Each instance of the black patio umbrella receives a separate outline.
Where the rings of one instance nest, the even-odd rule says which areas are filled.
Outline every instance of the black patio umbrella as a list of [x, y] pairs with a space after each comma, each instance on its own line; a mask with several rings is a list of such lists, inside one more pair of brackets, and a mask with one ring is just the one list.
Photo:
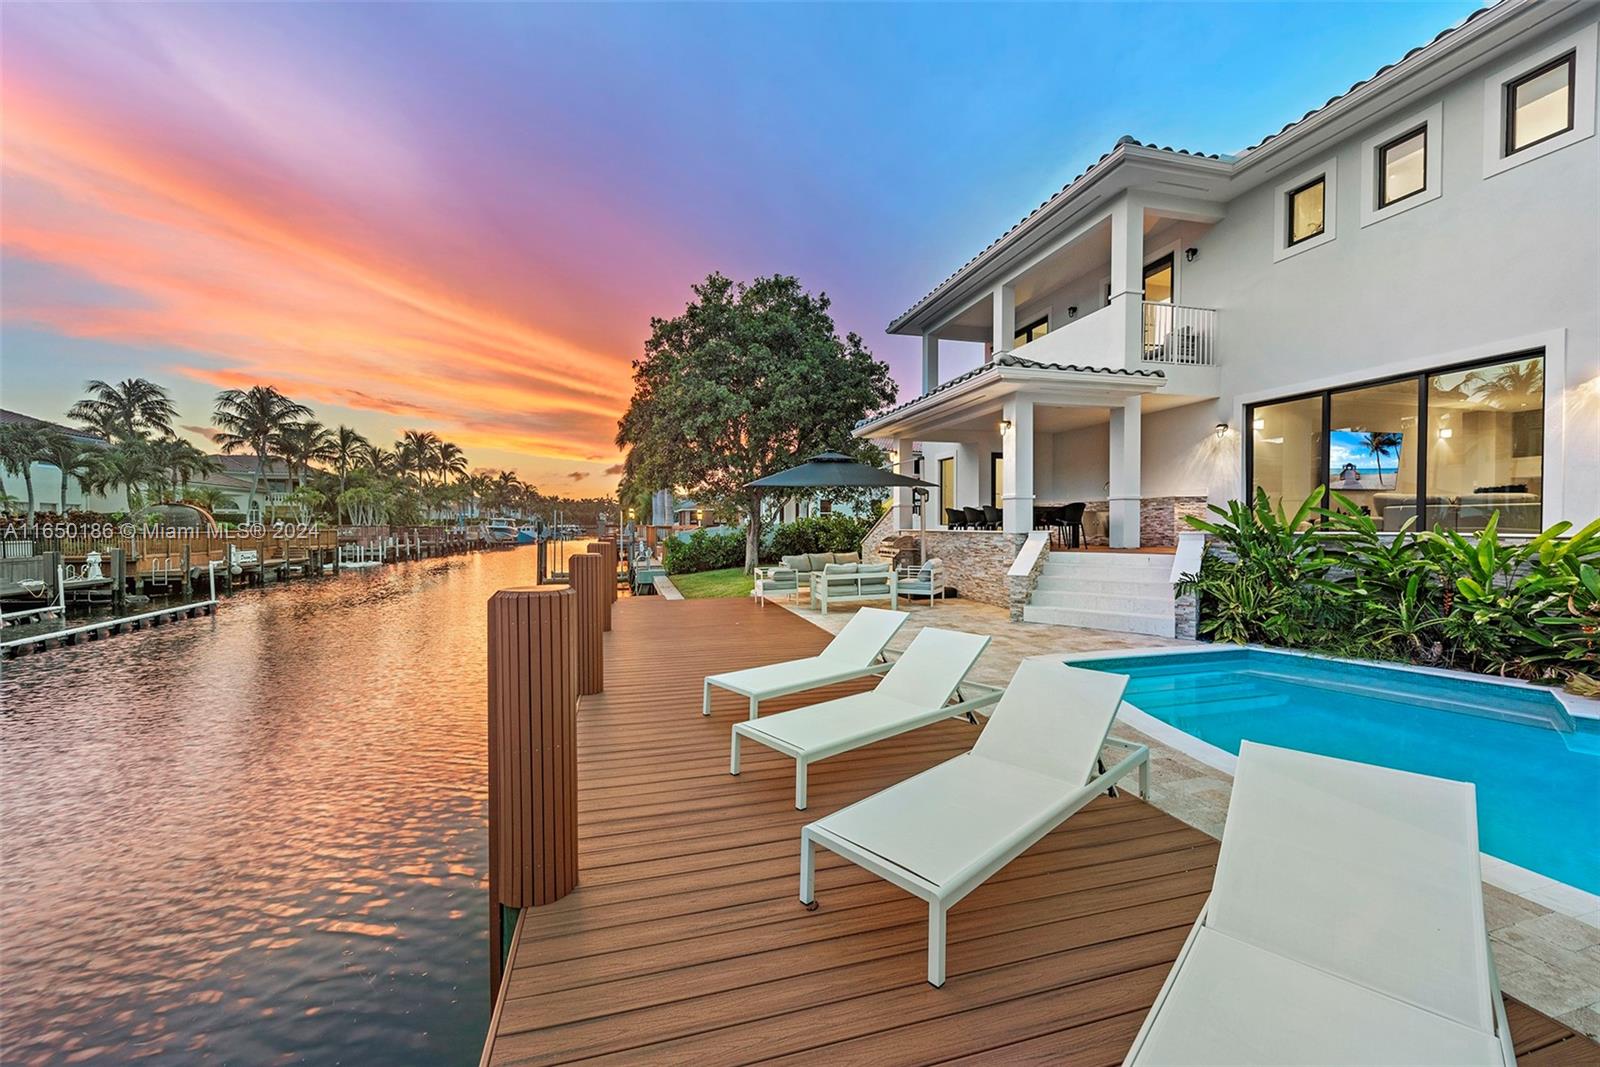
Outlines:
[[[915, 489], [931, 488], [932, 484], [911, 476], [858, 462], [846, 455], [835, 452], [824, 452], [811, 457], [804, 463], [784, 471], [746, 483], [746, 488], [762, 490], [802, 490], [834, 487], [847, 488], [875, 488], [908, 487]], [[918, 510], [925, 556], [925, 507]]]

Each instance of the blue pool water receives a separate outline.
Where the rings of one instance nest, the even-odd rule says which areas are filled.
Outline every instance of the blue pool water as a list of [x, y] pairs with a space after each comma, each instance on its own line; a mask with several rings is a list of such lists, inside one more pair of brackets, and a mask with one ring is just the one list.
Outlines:
[[1130, 676], [1125, 700], [1150, 715], [1233, 755], [1244, 739], [1476, 784], [1481, 849], [1489, 854], [1592, 892], [1600, 893], [1600, 733], [1594, 721], [1569, 720], [1554, 695], [1546, 691], [1268, 651], [1243, 650], [1130, 656], [1077, 661], [1072, 665]]

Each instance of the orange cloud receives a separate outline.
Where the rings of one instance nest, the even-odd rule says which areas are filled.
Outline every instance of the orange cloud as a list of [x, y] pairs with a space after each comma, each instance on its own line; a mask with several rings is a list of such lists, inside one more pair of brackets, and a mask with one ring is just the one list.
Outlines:
[[39, 301], [0, 307], [7, 319], [73, 336], [182, 350], [197, 357], [168, 370], [222, 388], [272, 383], [300, 399], [408, 419], [473, 448], [519, 453], [540, 459], [588, 460], [616, 455], [611, 436], [629, 392], [628, 355], [582, 345], [474, 298], [447, 275], [418, 272], [378, 241], [325, 222], [329, 207], [307, 190], [274, 188], [270, 199], [219, 182], [191, 158], [130, 145], [113, 127], [42, 92], [7, 80], [3, 150], [8, 219], [0, 238], [7, 252], [52, 265], [134, 296], [127, 302], [93, 304]]

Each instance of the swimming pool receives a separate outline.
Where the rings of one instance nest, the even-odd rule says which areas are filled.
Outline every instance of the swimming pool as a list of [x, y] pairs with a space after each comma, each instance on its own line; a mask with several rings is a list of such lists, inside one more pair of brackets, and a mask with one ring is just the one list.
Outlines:
[[1234, 756], [1244, 739], [1476, 784], [1481, 848], [1490, 855], [1596, 894], [1600, 888], [1600, 722], [1572, 719], [1552, 692], [1539, 689], [1382, 666], [1255, 649], [1076, 657], [1073, 666], [1129, 675], [1126, 704]]

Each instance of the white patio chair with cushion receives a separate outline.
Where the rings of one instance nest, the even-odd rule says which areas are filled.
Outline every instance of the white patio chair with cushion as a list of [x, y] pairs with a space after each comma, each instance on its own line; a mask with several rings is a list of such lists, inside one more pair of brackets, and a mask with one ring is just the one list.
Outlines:
[[704, 679], [703, 715], [711, 715], [711, 688], [716, 687], [749, 698], [749, 719], [757, 718], [760, 701], [883, 672], [891, 668], [884, 650], [908, 617], [908, 613], [863, 607], [818, 655], [709, 676]]
[[919, 567], [908, 566], [902, 569], [897, 586], [898, 594], [904, 596], [924, 596], [929, 598], [930, 605], [935, 598], [941, 599], [945, 598], [945, 577], [941, 559], [933, 558], [926, 561]]
[[1212, 892], [1124, 1062], [1131, 1064], [1512, 1064], [1515, 1056], [1485, 929], [1473, 785], [1246, 742], [1242, 744]]
[[[957, 715], [967, 715], [1000, 699], [998, 688], [966, 683], [980, 695], [962, 700], [957, 692], [991, 638], [927, 627], [919, 632], [874, 690], [839, 698], [734, 725], [731, 740], [730, 774], [740, 774], [740, 738], [756, 741], [796, 760], [796, 809], [806, 809], [808, 764]], [[955, 695], [959, 703], [946, 703]]]
[[822, 613], [827, 615], [830, 604], [853, 603], [888, 599], [891, 609], [898, 607], [898, 577], [888, 563], [862, 564], [827, 564], [820, 573], [812, 573], [810, 580], [810, 597], [812, 606], [820, 606]]
[[756, 568], [752, 594], [758, 602], [763, 603], [767, 597], [783, 595], [798, 597], [801, 588], [799, 572], [791, 568], [781, 566]]
[[[1128, 679], [1123, 676], [1074, 668], [1053, 660], [1033, 659], [1021, 664], [972, 750], [806, 826], [801, 833], [800, 900], [814, 908], [814, 845], [827, 848], [929, 902], [928, 982], [939, 987], [945, 982], [945, 928], [948, 909], [1123, 777], [1138, 769], [1140, 796], [1148, 792], [1148, 747], [1107, 737]], [[1109, 743], [1131, 751], [1108, 771], [1096, 772], [1102, 748]]]

